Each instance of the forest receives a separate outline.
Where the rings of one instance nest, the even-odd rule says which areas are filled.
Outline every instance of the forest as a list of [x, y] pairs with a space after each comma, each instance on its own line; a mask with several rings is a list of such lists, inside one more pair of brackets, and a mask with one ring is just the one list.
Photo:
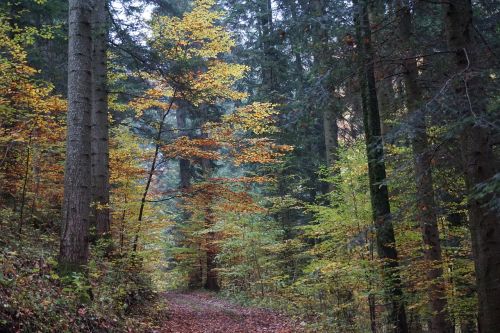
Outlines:
[[0, 332], [301, 333], [499, 333], [500, 325], [500, 0], [0, 0]]

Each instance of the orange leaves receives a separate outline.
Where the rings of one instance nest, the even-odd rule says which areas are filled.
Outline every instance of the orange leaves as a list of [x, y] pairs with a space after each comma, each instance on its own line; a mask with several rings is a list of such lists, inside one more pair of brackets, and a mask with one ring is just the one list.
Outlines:
[[261, 164], [278, 163], [285, 154], [293, 149], [292, 146], [278, 145], [268, 138], [256, 138], [252, 136], [276, 131], [274, 116], [277, 112], [271, 103], [254, 103], [253, 104], [241, 107], [231, 114], [224, 116], [220, 122], [207, 122], [201, 130], [209, 137], [192, 139], [184, 136], [163, 147], [162, 151], [165, 157], [186, 159], [194, 161], [199, 160], [224, 160], [238, 166], [245, 164]]
[[195, 213], [199, 210], [204, 210], [208, 207], [215, 212], [219, 212], [223, 213], [229, 211], [237, 213], [260, 213], [264, 211], [262, 207], [256, 203], [250, 194], [245, 191], [238, 191], [237, 187], [232, 187], [220, 182], [204, 182], [192, 186], [186, 193], [182, 207], [191, 213]]
[[235, 165], [239, 166], [239, 165], [247, 163], [257, 163], [261, 164], [276, 163], [280, 161], [280, 158], [293, 149], [291, 146], [282, 145], [278, 145], [269, 139], [263, 138], [261, 139], [249, 139], [245, 141], [246, 145], [240, 145], [242, 146], [240, 150], [235, 150], [233, 156]]
[[191, 160], [199, 160], [203, 159], [214, 160], [219, 160], [223, 156], [216, 150], [221, 147], [221, 143], [213, 139], [191, 139], [185, 136], [179, 138], [172, 143], [163, 147], [162, 151], [165, 157], [170, 158], [177, 158]]
[[244, 184], [261, 183], [259, 184], [268, 183], [274, 181], [274, 179], [270, 177], [264, 176], [255, 176], [251, 177], [241, 176], [243, 177], [227, 178], [220, 177], [218, 178], [211, 178], [208, 180], [212, 182], [229, 183], [239, 183]]

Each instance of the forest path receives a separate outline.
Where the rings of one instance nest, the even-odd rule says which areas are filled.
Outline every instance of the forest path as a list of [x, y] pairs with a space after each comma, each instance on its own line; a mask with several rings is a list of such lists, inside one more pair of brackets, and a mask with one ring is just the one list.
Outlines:
[[270, 333], [294, 333], [302, 332], [299, 325], [295, 323], [290, 319], [270, 310], [238, 306], [227, 301], [219, 299], [210, 294], [201, 292], [183, 293], [175, 293], [171, 292], [166, 294], [169, 305], [168, 313], [169, 317], [165, 324], [165, 328], [159, 332], [166, 333]]

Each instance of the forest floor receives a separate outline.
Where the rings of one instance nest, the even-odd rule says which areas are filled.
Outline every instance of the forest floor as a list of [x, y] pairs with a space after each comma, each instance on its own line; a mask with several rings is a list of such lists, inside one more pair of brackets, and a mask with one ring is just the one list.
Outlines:
[[296, 333], [303, 332], [301, 325], [286, 317], [271, 310], [251, 307], [243, 307], [215, 297], [211, 294], [199, 292], [187, 293], [172, 293], [165, 294], [169, 302], [168, 319], [165, 323], [165, 328], [159, 332], [164, 333], [273, 333]]

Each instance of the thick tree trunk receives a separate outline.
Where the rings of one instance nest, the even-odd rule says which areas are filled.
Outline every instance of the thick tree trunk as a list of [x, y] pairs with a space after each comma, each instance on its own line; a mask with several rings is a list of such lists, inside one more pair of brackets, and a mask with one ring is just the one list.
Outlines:
[[61, 271], [65, 272], [80, 269], [88, 262], [88, 244], [89, 218], [91, 198], [90, 188], [91, 170], [91, 151], [90, 147], [91, 111], [91, 30], [90, 22], [91, 10], [89, 2], [85, 0], [69, 0], [69, 33], [68, 98], [67, 131], [66, 159], [64, 185], [63, 217], [61, 234], [59, 263]]
[[372, 205], [373, 219], [375, 223], [377, 251], [379, 256], [383, 261], [384, 284], [385, 294], [389, 304], [389, 318], [392, 332], [401, 333], [407, 333], [408, 331], [400, 276], [398, 271], [399, 265], [394, 232], [391, 216], [388, 191], [386, 183], [386, 174], [384, 158], [384, 150], [381, 133], [381, 128], [373, 64], [373, 52], [371, 44], [371, 32], [366, 0], [361, 3], [354, 1], [357, 42], [359, 47], [360, 73], [359, 77], [361, 88], [363, 113], [369, 173], [370, 192]]
[[108, 33], [106, 0], [93, 0], [92, 23], [93, 50], [92, 57], [92, 109], [91, 124], [92, 140], [91, 144], [92, 184], [93, 221], [95, 225], [98, 236], [109, 234], [110, 230], [109, 195], [110, 188], [109, 181], [109, 140], [107, 81], [107, 41]]
[[488, 181], [498, 172], [498, 162], [493, 150], [493, 139], [492, 130], [487, 122], [483, 121], [486, 113], [487, 97], [484, 90], [484, 85], [477, 71], [479, 63], [487, 60], [478, 56], [479, 46], [475, 41], [473, 23], [472, 5], [470, 0], [458, 0], [444, 3], [446, 28], [449, 48], [455, 52], [456, 72], [459, 76], [455, 85], [455, 89], [459, 119], [464, 122], [463, 128], [460, 140], [464, 157], [466, 181], [469, 193], [468, 204], [469, 221], [475, 262], [477, 287], [479, 302], [479, 312], [478, 321], [480, 333], [490, 333], [497, 332], [500, 326], [500, 216], [487, 205], [492, 195], [486, 195], [479, 197], [473, 193], [478, 185]]
[[429, 264], [427, 275], [429, 281], [428, 294], [431, 313], [430, 332], [444, 333], [453, 331], [447, 309], [446, 293], [444, 288], [441, 245], [436, 213], [436, 205], [434, 195], [431, 160], [426, 126], [425, 113], [420, 109], [422, 102], [422, 93], [418, 83], [418, 74], [415, 54], [411, 51], [412, 25], [412, 19], [409, 7], [399, 0], [397, 4], [398, 24], [400, 39], [400, 44], [403, 48], [403, 70], [406, 92], [406, 102], [411, 119], [414, 131], [412, 138], [412, 144], [415, 167], [416, 195], [417, 207], [417, 216], [421, 229], [424, 246], [424, 255]]

